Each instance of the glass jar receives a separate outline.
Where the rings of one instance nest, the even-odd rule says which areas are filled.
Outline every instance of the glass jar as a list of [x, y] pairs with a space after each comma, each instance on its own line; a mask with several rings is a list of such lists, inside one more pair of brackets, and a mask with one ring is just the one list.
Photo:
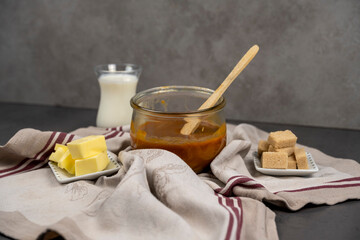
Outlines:
[[96, 122], [97, 127], [114, 127], [126, 125], [129, 125], [131, 121], [132, 109], [129, 104], [130, 100], [135, 94], [140, 74], [142, 70], [140, 66], [133, 64], [107, 64], [105, 65], [99, 65], [95, 67], [95, 72], [97, 76], [100, 87], [100, 99]]
[[[131, 99], [130, 103], [133, 110], [130, 133], [131, 137], [131, 144], [134, 149], [142, 149], [151, 148], [164, 149], [174, 153], [182, 159], [197, 173], [202, 172], [220, 152], [226, 144], [226, 124], [223, 109], [225, 105], [225, 100], [222, 96], [217, 103], [213, 107], [199, 111], [198, 109], [214, 91], [210, 89], [190, 86], [168, 86], [149, 89], [138, 93]], [[197, 119], [199, 124], [195, 131], [189, 135], [184, 135], [180, 133], [183, 125], [192, 119]]]

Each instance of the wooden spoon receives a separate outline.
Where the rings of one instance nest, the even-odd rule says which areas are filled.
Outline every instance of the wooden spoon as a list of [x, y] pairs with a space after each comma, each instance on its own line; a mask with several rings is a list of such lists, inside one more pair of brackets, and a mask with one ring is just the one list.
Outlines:
[[[258, 45], [255, 45], [248, 50], [248, 51], [241, 59], [227, 77], [222, 83], [206, 101], [202, 104], [198, 110], [201, 110], [209, 108], [215, 105], [222, 95], [235, 79], [245, 68], [255, 56], [257, 53], [259, 49]], [[180, 131], [182, 135], [189, 135], [193, 133], [197, 128], [199, 125], [201, 121], [199, 118], [187, 118], [186, 121], [188, 122], [184, 124], [184, 125]]]

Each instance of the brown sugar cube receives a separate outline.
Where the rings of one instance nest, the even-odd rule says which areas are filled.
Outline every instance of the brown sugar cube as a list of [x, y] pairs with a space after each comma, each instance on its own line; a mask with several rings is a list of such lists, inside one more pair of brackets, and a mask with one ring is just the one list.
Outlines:
[[275, 152], [275, 150], [274, 146], [269, 144], [268, 151], [271, 152]]
[[291, 147], [295, 146], [297, 139], [297, 137], [289, 130], [284, 130], [286, 131], [281, 131], [271, 132], [268, 137], [268, 143], [276, 148], [282, 148]]
[[260, 157], [262, 153], [267, 151], [268, 149], [269, 144], [268, 143], [266, 140], [260, 140], [258, 143], [258, 154]]
[[288, 164], [287, 169], [296, 169], [297, 167], [297, 165], [296, 160], [294, 155], [292, 155], [288, 157]]
[[273, 145], [269, 145], [268, 151], [271, 152], [286, 152], [288, 156], [289, 156], [293, 154], [294, 154], [294, 147], [279, 148], [275, 148]]
[[308, 163], [306, 153], [304, 149], [302, 148], [295, 148], [295, 156], [297, 164], [298, 169], [308, 169], [309, 167], [308, 168]]
[[281, 151], [282, 151], [287, 153], [289, 157], [290, 156], [294, 154], [294, 147], [288, 147], [286, 148], [282, 148], [278, 150]]
[[293, 154], [289, 156], [288, 155], [288, 160], [291, 161], [296, 161], [295, 155]]
[[286, 153], [282, 152], [263, 152], [261, 160], [263, 169], [264, 168], [285, 169], [287, 168], [288, 162], [288, 157]]

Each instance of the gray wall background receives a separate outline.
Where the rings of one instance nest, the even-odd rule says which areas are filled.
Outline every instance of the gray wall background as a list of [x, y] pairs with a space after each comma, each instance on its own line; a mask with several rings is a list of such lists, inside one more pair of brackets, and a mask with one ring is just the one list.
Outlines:
[[141, 0], [133, 1], [106, 0], [102, 1], [86, 0], [72, 0], [52, 1], [40, 0], [26, 1], [0, 0], [0, 102], [14, 102], [92, 108], [97, 108], [100, 96], [98, 84], [92, 68], [99, 63], [128, 62], [141, 64], [144, 70], [138, 86], [138, 91], [161, 85], [195, 85], [215, 89], [227, 75], [247, 50], [254, 44], [261, 46], [259, 53], [226, 93], [227, 104], [226, 108], [227, 118], [250, 121], [299, 124], [304, 125], [360, 129], [360, 1], [356, 0], [306, 0], [288, 1], [284, 0], [262, 1], [209, 0], [177, 1], [164, 0], [150, 1]]

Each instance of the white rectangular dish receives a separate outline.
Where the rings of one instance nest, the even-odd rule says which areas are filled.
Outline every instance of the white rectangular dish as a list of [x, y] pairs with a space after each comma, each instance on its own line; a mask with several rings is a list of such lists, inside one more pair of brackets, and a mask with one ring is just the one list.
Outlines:
[[254, 154], [254, 165], [257, 171], [261, 172], [261, 173], [269, 175], [286, 176], [305, 176], [319, 171], [319, 170], [312, 156], [309, 152], [306, 152], [308, 163], [309, 169], [274, 169], [262, 168], [261, 164], [261, 160], [259, 159], [258, 154], [256, 151]]

